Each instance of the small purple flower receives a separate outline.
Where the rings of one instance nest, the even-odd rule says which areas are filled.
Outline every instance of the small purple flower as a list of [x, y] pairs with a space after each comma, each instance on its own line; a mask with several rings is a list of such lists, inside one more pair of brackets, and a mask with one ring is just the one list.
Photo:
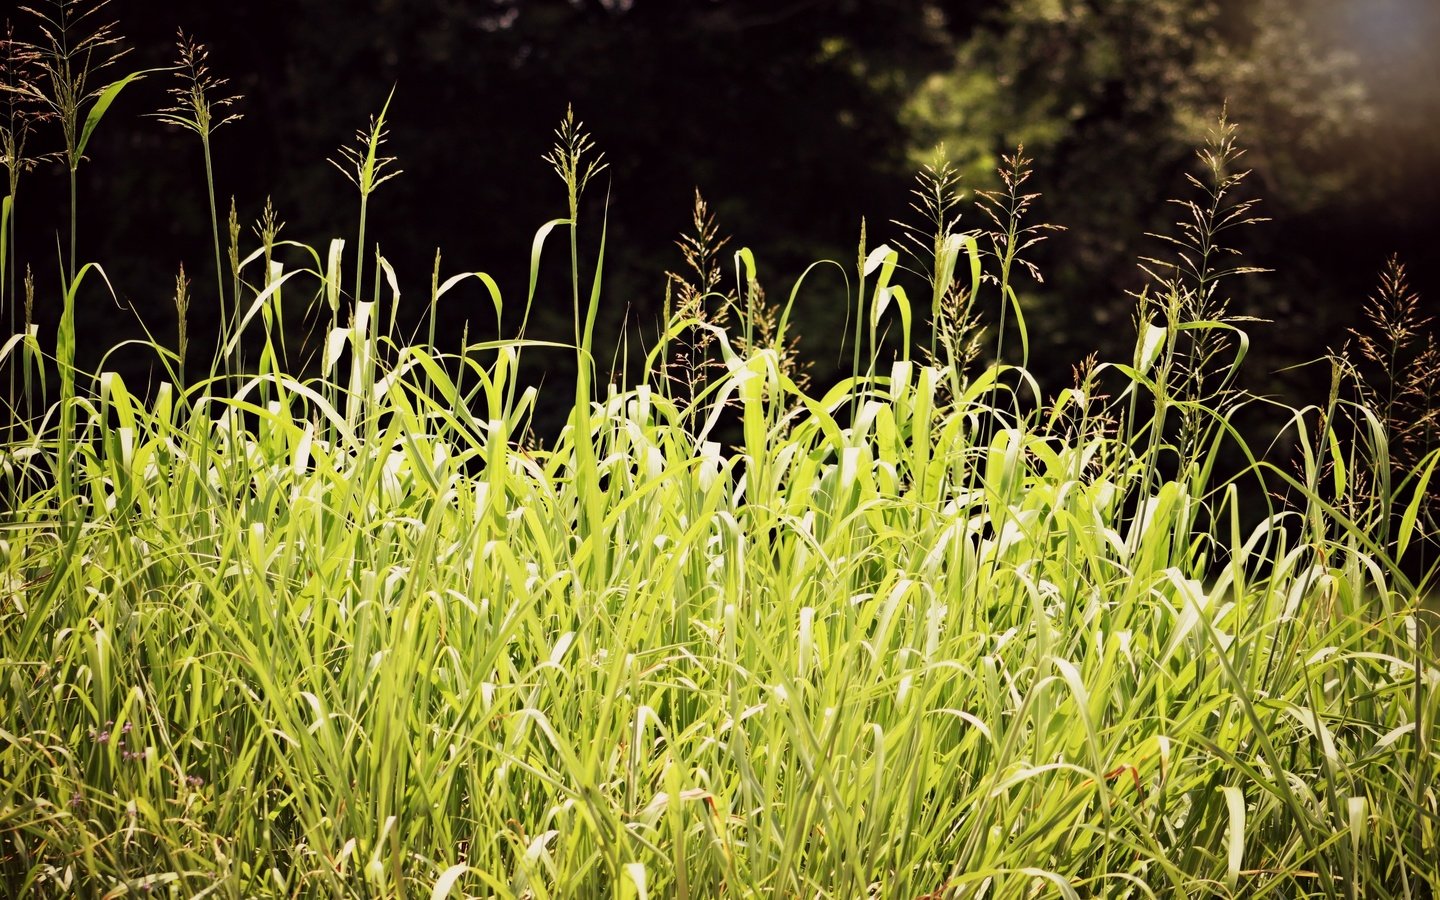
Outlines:
[[204, 780], [202, 777], [195, 775], [189, 775], [185, 777], [185, 784], [192, 789], [197, 789], [204, 785]]
[[78, 791], [73, 792], [69, 799], [68, 804], [71, 808], [80, 808], [84, 803], [84, 798], [81, 792], [77, 790]]

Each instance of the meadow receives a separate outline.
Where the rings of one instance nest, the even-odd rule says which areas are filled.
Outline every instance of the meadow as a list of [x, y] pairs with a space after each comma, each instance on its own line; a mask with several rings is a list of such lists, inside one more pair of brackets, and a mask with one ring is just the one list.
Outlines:
[[[176, 283], [176, 322], [152, 324], [153, 385], [76, 366], [75, 323], [87, 302], [110, 302], [103, 265], [79, 264], [72, 235], [59, 295], [40, 296], [13, 256], [21, 208], [5, 199], [5, 297], [14, 335], [0, 345], [10, 411], [0, 454], [0, 880], [6, 896], [650, 898], [1432, 897], [1440, 881], [1439, 670], [1421, 600], [1433, 586], [1435, 446], [1417, 445], [1403, 396], [1370, 389], [1338, 352], [1330, 396], [1280, 414], [1279, 434], [1240, 434], [1237, 412], [1270, 402], [1237, 386], [1254, 324], [1224, 302], [1226, 284], [1249, 273], [1225, 243], [1253, 220], [1234, 127], [1222, 119], [1199, 156], [1194, 192], [1136, 304], [1132, 358], [1082, 363], [1073, 386], [1048, 397], [1024, 367], [1033, 342], [1016, 289], [1036, 228], [1023, 156], [1008, 159], [1000, 192], [967, 198], [943, 162], [919, 176], [913, 227], [892, 243], [860, 241], [854, 260], [831, 263], [850, 283], [852, 375], [820, 391], [806, 384], [790, 308], [760, 290], [752, 251], [728, 247], [700, 199], [644, 363], [607, 373], [593, 334], [604, 286], [603, 158], [571, 114], [556, 129], [557, 217], [536, 232], [529, 285], [503, 288], [483, 272], [435, 272], [429, 297], [401, 299], [398, 274], [365, 241], [368, 199], [393, 172], [383, 150], [387, 105], [335, 161], [357, 187], [358, 232], [313, 249], [282, 239], [271, 213], [251, 233], [211, 212], [217, 284]], [[534, 304], [541, 265], [569, 266], [574, 341], [492, 333], [496, 317]], [[1418, 313], [1397, 264], [1387, 271], [1358, 350], [1380, 361], [1415, 334]], [[568, 424], [554, 436], [530, 428], [538, 390], [517, 378], [523, 362], [558, 353], [577, 361]], [[171, 120], [208, 144], [226, 114], [194, 45]], [[124, 78], [53, 111], [69, 126], [71, 176]], [[435, 306], [461, 289], [486, 297], [459, 351], [437, 344]], [[184, 329], [191, 302], [221, 303], [224, 327], [214, 351], [196, 355]], [[296, 296], [317, 324], [313, 359], [285, 345]], [[405, 335], [396, 311], [425, 304], [429, 331]], [[33, 302], [64, 308], [54, 335], [30, 322]]]

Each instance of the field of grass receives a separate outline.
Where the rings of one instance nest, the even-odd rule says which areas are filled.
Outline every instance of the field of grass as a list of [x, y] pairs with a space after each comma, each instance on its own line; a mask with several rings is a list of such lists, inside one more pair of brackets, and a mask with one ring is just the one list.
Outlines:
[[[1273, 435], [1239, 435], [1229, 421], [1250, 399], [1233, 386], [1249, 338], [1218, 298], [1233, 274], [1214, 238], [1250, 215], [1235, 195], [1233, 131], [1222, 123], [1202, 158], [1210, 173], [1138, 310], [1134, 357], [1082, 367], [1075, 387], [1041, 403], [1022, 364], [1029, 342], [1011, 281], [1030, 238], [1021, 160], [988, 204], [994, 228], [961, 231], [948, 172], [927, 173], [916, 201], [929, 224], [903, 244], [862, 247], [851, 265], [854, 376], [824, 392], [806, 388], [789, 344], [797, 325], [755, 289], [750, 251], [723, 253], [702, 207], [685, 249], [693, 277], [673, 281], [670, 314], [642, 369], [604, 385], [590, 355], [604, 259], [582, 255], [578, 232], [599, 236], [604, 217], [580, 197], [601, 164], [576, 122], [566, 118], [553, 155], [568, 212], [537, 235], [534, 265], [569, 252], [576, 330], [573, 346], [492, 334], [453, 354], [397, 331], [395, 274], [365, 246], [364, 203], [383, 180], [383, 113], [347, 158], [362, 202], [359, 235], [317, 251], [288, 245], [262, 226], [258, 247], [234, 246], [217, 287], [228, 325], [209, 363], [157, 337], [151, 348], [164, 379], [148, 390], [74, 367], [76, 306], [104, 294], [101, 269], [71, 263], [55, 338], [23, 323], [0, 357], [12, 387], [0, 526], [0, 880], [6, 896], [671, 898], [1432, 897], [1440, 879], [1440, 802], [1435, 789], [1440, 676], [1419, 606], [1432, 581], [1395, 562], [1430, 541], [1432, 450], [1399, 471], [1390, 463], [1387, 420], [1337, 387], [1327, 403], [1295, 411], [1279, 443], [1300, 444], [1300, 467], [1266, 459]], [[515, 380], [522, 358], [575, 353], [580, 368], [567, 428], [553, 438], [529, 432], [536, 393]], [[322, 322], [318, 365], [292, 368], [282, 347], [282, 294], [309, 296]], [[431, 298], [477, 280], [498, 307], [517, 301], [482, 273], [437, 276]], [[188, 122], [208, 141], [213, 123], [197, 80]], [[1216, 459], [1233, 452], [1252, 461], [1239, 475], [1219, 474]], [[974, 326], [980, 309], [1001, 310], [988, 331]]]

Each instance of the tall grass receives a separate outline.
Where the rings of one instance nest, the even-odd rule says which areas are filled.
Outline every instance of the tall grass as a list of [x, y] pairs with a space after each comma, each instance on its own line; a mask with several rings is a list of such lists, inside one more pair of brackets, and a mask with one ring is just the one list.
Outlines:
[[[1419, 584], [1396, 563], [1424, 528], [1433, 448], [1396, 479], [1361, 478], [1388, 465], [1386, 425], [1360, 401], [1343, 407], [1371, 426], [1363, 446], [1344, 438], [1338, 402], [1290, 412], [1302, 469], [1267, 460], [1228, 419], [1245, 402], [1228, 378], [1246, 341], [1237, 321], [1209, 314], [1216, 269], [1176, 267], [1142, 303], [1134, 358], [1083, 367], [1075, 386], [1048, 403], [1021, 366], [977, 366], [972, 308], [1006, 309], [1008, 341], [1026, 333], [1011, 275], [1030, 236], [1019, 174], [991, 204], [996, 232], [960, 231], [944, 173], [925, 262], [935, 340], [925, 361], [910, 360], [911, 312], [889, 245], [858, 252], [856, 372], [823, 394], [805, 389], [786, 336], [789, 309], [765, 302], [748, 249], [736, 253], [737, 289], [720, 295], [719, 240], [703, 207], [687, 255], [698, 280], [682, 290], [644, 367], [623, 386], [595, 392], [593, 332], [604, 260], [581, 258], [582, 192], [600, 163], [578, 122], [566, 116], [551, 161], [564, 181], [564, 214], [536, 235], [534, 267], [556, 227], [568, 231], [576, 336], [573, 348], [499, 335], [452, 353], [402, 339], [394, 325], [399, 283], [382, 257], [368, 286], [362, 223], [353, 297], [342, 294], [343, 241], [289, 269], [277, 258], [274, 212], [236, 269], [242, 288], [224, 357], [246, 329], [268, 349], [244, 374], [182, 380], [176, 351], [151, 345], [168, 379], [144, 397], [113, 372], [79, 373], [63, 347], [54, 357], [71, 389], [27, 421], [2, 451], [8, 508], [0, 528], [0, 872], [7, 895], [642, 897], [1431, 897], [1439, 880], [1435, 772], [1440, 670], [1423, 641]], [[536, 393], [515, 381], [522, 355], [577, 353], [576, 403], [564, 431], [538, 448], [528, 437]], [[302, 380], [283, 365], [281, 287], [332, 311], [320, 374]], [[1243, 525], [1241, 500], [1258, 486], [1289, 491], [1256, 526]], [[428, 306], [472, 276], [503, 306], [501, 287], [479, 271], [442, 279], [438, 261]], [[383, 111], [355, 154], [364, 220], [367, 168], [383, 133]], [[1212, 463], [1228, 447], [1253, 461], [1239, 476], [1220, 478]], [[890, 360], [884, 332], [898, 322], [908, 345]], [[1383, 537], [1366, 525], [1379, 509], [1400, 511]], [[1213, 210], [1224, 178], [1193, 209]], [[62, 298], [73, 323], [77, 283]], [[1228, 153], [1224, 127], [1208, 152]]]

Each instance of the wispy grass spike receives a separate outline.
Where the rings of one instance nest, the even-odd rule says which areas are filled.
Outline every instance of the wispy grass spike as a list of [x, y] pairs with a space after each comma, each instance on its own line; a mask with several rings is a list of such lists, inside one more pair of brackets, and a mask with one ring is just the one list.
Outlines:
[[356, 271], [353, 296], [358, 299], [363, 295], [363, 279], [367, 251], [365, 243], [366, 222], [369, 197], [385, 182], [401, 174], [403, 170], [393, 167], [397, 157], [383, 156], [380, 151], [387, 139], [386, 117], [396, 89], [392, 87], [379, 113], [371, 117], [368, 129], [357, 130], [354, 146], [342, 146], [338, 149], [339, 159], [332, 158], [327, 160], [358, 189], [360, 196], [360, 209], [358, 230]]

